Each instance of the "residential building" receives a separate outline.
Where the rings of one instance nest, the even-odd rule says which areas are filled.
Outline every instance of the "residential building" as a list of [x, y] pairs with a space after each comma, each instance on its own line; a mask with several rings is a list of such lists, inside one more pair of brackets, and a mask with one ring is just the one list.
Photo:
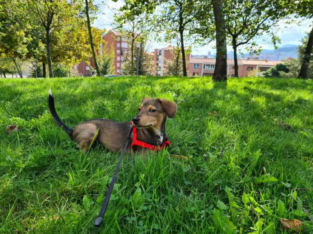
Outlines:
[[[128, 38], [122, 36], [120, 32], [116, 30], [109, 30], [107, 31], [101, 35], [103, 40], [105, 43], [101, 45], [101, 47], [99, 53], [104, 53], [102, 52], [106, 49], [113, 49], [115, 57], [114, 55], [115, 74], [122, 74], [122, 69], [125, 59], [127, 53], [130, 49], [129, 41]], [[77, 65], [77, 68], [78, 72], [84, 76], [90, 76], [94, 74], [90, 72], [94, 70], [94, 62], [92, 58], [90, 58], [90, 63], [91, 67], [84, 61]], [[105, 46], [106, 48], [103, 47]]]
[[[267, 70], [272, 67], [276, 66], [278, 64], [283, 62], [281, 61], [256, 60], [240, 60], [242, 59], [238, 60], [238, 76], [240, 77], [244, 77], [248, 76], [249, 73], [254, 70], [258, 71], [263, 72]], [[191, 58], [189, 62], [189, 76], [212, 76], [214, 72], [216, 59], [210, 58]], [[234, 70], [234, 60], [227, 60], [227, 70], [228, 76], [234, 76], [235, 71]]]
[[[170, 45], [167, 47], [159, 49], [155, 49], [154, 54], [154, 60], [153, 71], [153, 75], [158, 76], [163, 76], [167, 74], [168, 64], [174, 60], [174, 51], [172, 51], [176, 48], [171, 45]], [[190, 53], [186, 53], [186, 57], [187, 69], [188, 71], [188, 64], [191, 57]], [[187, 51], [187, 49], [184, 50]]]

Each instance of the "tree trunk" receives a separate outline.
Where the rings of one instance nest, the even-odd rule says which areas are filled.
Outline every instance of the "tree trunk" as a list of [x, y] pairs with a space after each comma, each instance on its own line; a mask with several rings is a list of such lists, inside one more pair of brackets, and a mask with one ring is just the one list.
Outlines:
[[87, 24], [89, 36], [89, 40], [92, 52], [92, 54], [95, 65], [97, 76], [101, 76], [100, 70], [98, 65], [95, 51], [94, 47], [92, 34], [91, 27], [90, 19], [89, 14], [89, 4], [88, 0], [85, 0], [86, 8], [86, 12], [85, 10], [87, 20]]
[[313, 41], [313, 27], [312, 29], [309, 36], [307, 46], [304, 53], [301, 67], [300, 72], [298, 77], [301, 78], [307, 79], [308, 77], [308, 71], [310, 60], [312, 55]]
[[134, 40], [132, 36], [131, 43], [131, 75], [134, 75]]
[[42, 63], [43, 75], [44, 78], [46, 78], [46, 65], [43, 61]]
[[17, 63], [15, 58], [11, 59], [13, 60], [15, 66], [20, 77], [21, 78], [23, 78], [22, 72], [20, 68]]
[[4, 71], [3, 74], [4, 78], [6, 78], [6, 73]]
[[47, 28], [46, 30], [47, 46], [47, 58], [48, 62], [49, 76], [50, 78], [53, 77], [52, 63], [51, 54], [51, 50], [50, 35], [50, 28]]
[[186, 59], [185, 54], [184, 41], [183, 30], [179, 30], [180, 32], [181, 48], [182, 57], [183, 69], [183, 76], [185, 76], [186, 78], [187, 74]]
[[220, 81], [227, 81], [227, 54], [226, 39], [226, 35], [225, 22], [223, 8], [223, 0], [212, 0], [213, 7], [214, 13], [214, 17], [216, 29], [216, 41], [217, 55], [215, 68], [213, 77], [213, 81], [217, 82]]
[[235, 70], [234, 68], [235, 72], [235, 77], [239, 78], [237, 77], [239, 76], [238, 74], [238, 65], [237, 50], [237, 44], [236, 44], [237, 42], [235, 37], [233, 37], [232, 44], [234, 52], [234, 64]]

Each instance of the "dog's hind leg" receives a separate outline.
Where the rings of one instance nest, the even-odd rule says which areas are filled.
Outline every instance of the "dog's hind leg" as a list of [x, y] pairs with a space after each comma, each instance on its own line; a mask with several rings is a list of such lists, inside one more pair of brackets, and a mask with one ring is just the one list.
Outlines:
[[78, 125], [74, 130], [73, 134], [73, 138], [79, 145], [80, 149], [81, 149], [85, 152], [87, 151], [93, 146], [97, 139], [99, 134], [99, 130], [95, 124], [91, 123], [85, 123]]

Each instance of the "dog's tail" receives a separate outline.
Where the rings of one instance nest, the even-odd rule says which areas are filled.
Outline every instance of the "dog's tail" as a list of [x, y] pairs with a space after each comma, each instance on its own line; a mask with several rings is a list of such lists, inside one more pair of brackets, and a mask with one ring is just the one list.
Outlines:
[[73, 129], [69, 128], [67, 125], [65, 125], [59, 117], [55, 109], [55, 103], [54, 98], [50, 89], [49, 92], [48, 104], [50, 112], [54, 120], [59, 126], [63, 128], [68, 135], [71, 136], [73, 132]]

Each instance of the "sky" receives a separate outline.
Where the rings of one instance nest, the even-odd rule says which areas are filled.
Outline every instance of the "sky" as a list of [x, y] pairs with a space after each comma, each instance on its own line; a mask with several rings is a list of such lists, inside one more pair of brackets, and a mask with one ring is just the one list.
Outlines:
[[[311, 30], [312, 24], [312, 20], [305, 19], [301, 19], [293, 23], [287, 25], [287, 20], [283, 20], [278, 23], [277, 27], [274, 29], [281, 41], [282, 42], [277, 46], [280, 47], [287, 45], [298, 45], [301, 43], [301, 39]], [[95, 0], [96, 4], [100, 6], [100, 11], [97, 16], [97, 18], [92, 25], [101, 29], [110, 29], [114, 27], [114, 15], [123, 4], [124, 0], [118, 0], [116, 3], [111, 0]], [[204, 55], [208, 53], [208, 52], [215, 53], [215, 42], [213, 41], [205, 46], [193, 45], [192, 50], [192, 54]], [[274, 49], [274, 47], [267, 36], [262, 36], [255, 41], [264, 49]], [[170, 43], [162, 43], [156, 42], [151, 38], [150, 47], [151, 51], [157, 48], [161, 48], [165, 47]], [[227, 49], [231, 52], [231, 46]]]

